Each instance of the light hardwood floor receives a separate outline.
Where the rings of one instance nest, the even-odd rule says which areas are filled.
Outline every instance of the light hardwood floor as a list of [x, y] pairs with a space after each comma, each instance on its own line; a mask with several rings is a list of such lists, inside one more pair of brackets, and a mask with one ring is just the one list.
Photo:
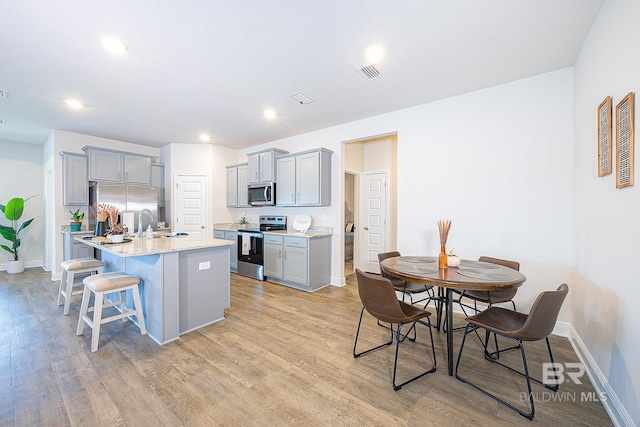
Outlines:
[[[231, 274], [231, 305], [223, 321], [183, 336], [178, 341], [162, 346], [141, 335], [135, 324], [116, 322], [103, 325], [98, 352], [91, 354], [89, 329], [80, 337], [75, 335], [80, 298], [73, 301], [69, 317], [56, 304], [57, 282], [50, 281], [50, 273], [33, 268], [20, 275], [0, 274], [0, 426], [116, 426], [404, 426], [481, 425], [485, 426], [576, 425], [604, 426], [612, 424], [600, 402], [581, 402], [581, 394], [594, 391], [585, 375], [582, 385], [563, 383], [556, 401], [542, 386], [532, 386], [538, 400], [533, 423], [446, 374], [445, 334], [435, 333], [439, 369], [396, 392], [391, 388], [392, 346], [355, 359], [351, 354], [360, 307], [354, 275], [349, 277], [347, 287], [328, 287], [312, 294]], [[462, 369], [502, 392], [517, 403], [524, 386], [522, 379], [483, 361], [476, 339], [472, 339]], [[418, 330], [418, 342], [401, 345], [401, 375], [410, 375], [420, 362], [430, 363], [427, 331], [424, 327]], [[367, 316], [361, 343], [368, 346], [386, 339], [385, 331]], [[578, 362], [567, 339], [553, 337], [552, 344], [557, 362]], [[544, 354], [544, 344], [526, 346], [533, 374], [541, 373], [540, 355]], [[518, 362], [518, 353], [512, 352], [503, 359]], [[457, 332], [456, 343], [458, 349], [461, 332]]]

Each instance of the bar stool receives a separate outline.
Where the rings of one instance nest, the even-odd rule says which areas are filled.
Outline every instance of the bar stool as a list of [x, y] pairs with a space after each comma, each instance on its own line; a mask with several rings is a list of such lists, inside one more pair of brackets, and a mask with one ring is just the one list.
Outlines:
[[[125, 322], [132, 314], [137, 316], [140, 331], [142, 335], [147, 334], [138, 285], [141, 279], [122, 272], [110, 272], [86, 277], [83, 281], [84, 289], [77, 331], [77, 335], [82, 335], [85, 323], [92, 328], [91, 352], [97, 351], [99, 339], [100, 328], [102, 324], [121, 319]], [[119, 306], [122, 313], [105, 318], [102, 317], [103, 308]], [[105, 295], [119, 292], [120, 296], [120, 301], [109, 302], [105, 301]], [[134, 304], [134, 308], [126, 305], [126, 290], [131, 290]], [[92, 291], [94, 295], [93, 320], [87, 314], [89, 310], [89, 302]]]
[[62, 305], [64, 297], [64, 307], [63, 314], [68, 316], [72, 294], [73, 295], [82, 294], [82, 289], [73, 290], [74, 286], [78, 288], [82, 287], [82, 283], [79, 282], [74, 284], [75, 275], [81, 273], [94, 273], [99, 274], [103, 272], [103, 262], [93, 258], [76, 258], [61, 262], [62, 274], [57, 302], [58, 306]]

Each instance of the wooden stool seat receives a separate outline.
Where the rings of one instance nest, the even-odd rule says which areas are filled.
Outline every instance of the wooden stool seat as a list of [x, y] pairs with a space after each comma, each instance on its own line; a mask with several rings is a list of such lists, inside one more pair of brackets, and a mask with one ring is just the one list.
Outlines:
[[[121, 319], [126, 322], [129, 317], [136, 315], [142, 336], [146, 334], [146, 329], [139, 290], [140, 278], [121, 272], [109, 272], [86, 277], [83, 281], [84, 289], [79, 320], [77, 330], [77, 335], [82, 335], [85, 323], [92, 329], [92, 335], [91, 352], [97, 351], [99, 339], [100, 328], [102, 324]], [[120, 313], [103, 319], [102, 314], [104, 308], [120, 306]], [[121, 300], [111, 302], [105, 301], [105, 295], [119, 292]], [[126, 303], [126, 290], [131, 290], [134, 306], [129, 308]], [[88, 316], [91, 293], [94, 293], [93, 319]]]
[[[81, 294], [83, 292], [80, 288], [83, 286], [82, 282], [74, 283], [76, 274], [86, 273], [99, 274], [103, 272], [103, 262], [94, 258], [77, 258], [61, 262], [62, 274], [57, 302], [57, 306], [64, 304], [63, 314], [68, 315], [72, 296]], [[79, 289], [74, 290], [74, 287]]]

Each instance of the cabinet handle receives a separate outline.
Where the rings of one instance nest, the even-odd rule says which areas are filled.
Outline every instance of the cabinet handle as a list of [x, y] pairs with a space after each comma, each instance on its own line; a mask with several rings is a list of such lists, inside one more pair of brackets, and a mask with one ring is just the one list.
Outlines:
[[279, 258], [282, 258], [282, 251], [283, 250], [279, 249]]
[[368, 230], [368, 226], [367, 228], [365, 225], [364, 230]]

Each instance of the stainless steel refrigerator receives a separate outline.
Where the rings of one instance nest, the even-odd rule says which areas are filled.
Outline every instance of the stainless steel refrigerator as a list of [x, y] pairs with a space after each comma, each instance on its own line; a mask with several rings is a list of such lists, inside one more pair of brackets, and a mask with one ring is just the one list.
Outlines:
[[[138, 232], [140, 213], [143, 209], [149, 210], [152, 214], [144, 213], [141, 218], [143, 232], [150, 224], [153, 231], [157, 230], [158, 213], [157, 200], [157, 193], [155, 187], [133, 184], [107, 183], [102, 182], [93, 184], [89, 188], [89, 203], [92, 208], [94, 204], [105, 203], [117, 207], [120, 215], [120, 222], [123, 222], [125, 212], [134, 214], [135, 226], [135, 230], [129, 229], [129, 233]], [[89, 227], [95, 230], [96, 222], [96, 218], [91, 213], [89, 216]]]

